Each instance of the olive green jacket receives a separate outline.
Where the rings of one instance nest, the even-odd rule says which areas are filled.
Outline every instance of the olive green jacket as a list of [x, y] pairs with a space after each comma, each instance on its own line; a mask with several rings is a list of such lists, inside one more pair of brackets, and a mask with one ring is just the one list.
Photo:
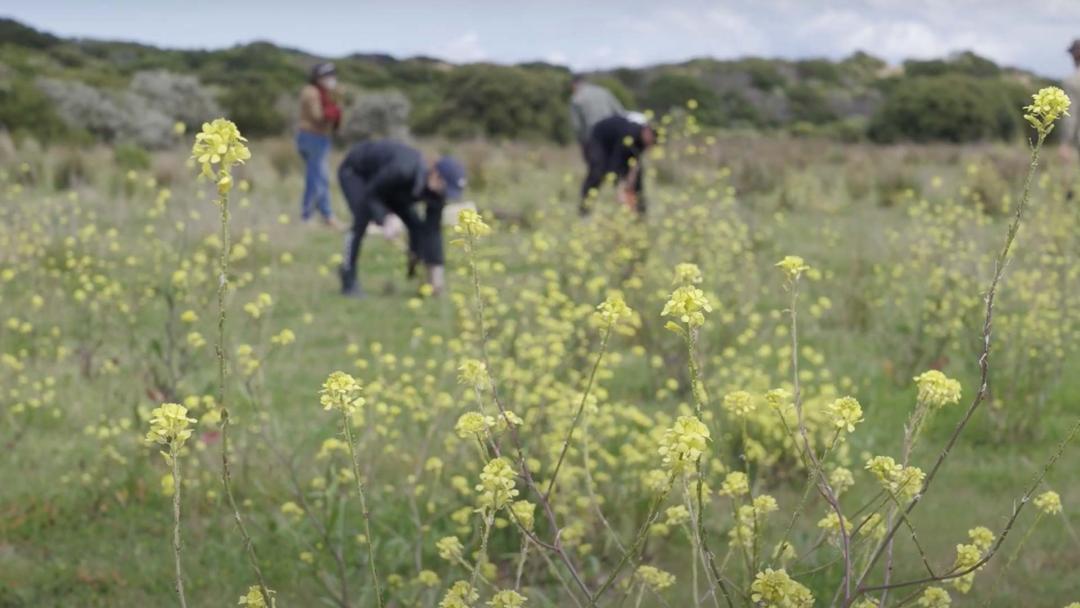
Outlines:
[[1071, 144], [1080, 150], [1080, 68], [1075, 73], [1066, 78], [1063, 83], [1065, 91], [1072, 101], [1072, 105], [1070, 115], [1065, 118], [1061, 127], [1063, 128], [1062, 141]]

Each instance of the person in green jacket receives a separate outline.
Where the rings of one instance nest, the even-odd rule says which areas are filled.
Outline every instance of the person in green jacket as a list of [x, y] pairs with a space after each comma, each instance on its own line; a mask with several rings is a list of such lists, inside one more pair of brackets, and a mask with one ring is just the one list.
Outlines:
[[1063, 88], [1073, 102], [1073, 112], [1065, 118], [1064, 123], [1061, 127], [1059, 152], [1064, 159], [1074, 159], [1080, 147], [1080, 113], [1080, 65], [1080, 39], [1074, 41], [1067, 50], [1072, 56], [1076, 71], [1064, 79]]
[[622, 105], [611, 92], [603, 87], [590, 83], [581, 75], [575, 75], [571, 81], [572, 91], [570, 106], [571, 125], [582, 151], [583, 157], [586, 157], [585, 151], [593, 125], [613, 115], [625, 114], [625, 110]]

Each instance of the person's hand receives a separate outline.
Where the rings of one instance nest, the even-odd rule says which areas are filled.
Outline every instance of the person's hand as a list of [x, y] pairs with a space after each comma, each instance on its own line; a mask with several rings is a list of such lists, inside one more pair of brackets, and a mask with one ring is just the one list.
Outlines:
[[637, 206], [637, 194], [631, 185], [625, 182], [619, 184], [616, 190], [617, 197], [617, 201], [624, 206], [631, 210], [636, 210]]
[[384, 237], [389, 240], [393, 240], [401, 234], [402, 226], [400, 219], [395, 216], [391, 216], [386, 218], [382, 226], [382, 232]]

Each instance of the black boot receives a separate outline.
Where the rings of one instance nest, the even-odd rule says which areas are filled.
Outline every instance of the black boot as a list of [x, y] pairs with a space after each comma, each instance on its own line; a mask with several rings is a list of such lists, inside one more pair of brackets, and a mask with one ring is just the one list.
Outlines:
[[338, 268], [339, 277], [341, 281], [341, 292], [343, 296], [360, 299], [366, 297], [356, 277], [354, 272], [351, 272], [343, 265]]

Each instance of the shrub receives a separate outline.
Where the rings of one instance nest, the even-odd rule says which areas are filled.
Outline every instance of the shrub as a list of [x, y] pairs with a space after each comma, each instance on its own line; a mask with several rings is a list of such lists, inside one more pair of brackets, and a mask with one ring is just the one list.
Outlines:
[[130, 91], [138, 96], [156, 110], [176, 121], [182, 122], [189, 127], [194, 127], [221, 114], [221, 108], [214, 97], [205, 86], [194, 76], [179, 74], [162, 70], [136, 72], [131, 82]]
[[872, 118], [869, 135], [877, 142], [893, 142], [897, 140], [967, 142], [996, 138], [1007, 139], [1018, 133], [1018, 124], [1009, 105], [1014, 97], [1014, 85], [996, 80], [982, 80], [960, 75], [905, 78], [894, 83], [881, 106]]
[[143, 99], [130, 91], [120, 94], [110, 94], [77, 81], [41, 78], [35, 83], [55, 105], [58, 116], [72, 129], [83, 130], [110, 142], [134, 142], [147, 147], [156, 148], [167, 146], [173, 141], [171, 120], [165, 114], [147, 105]]
[[725, 122], [725, 105], [717, 93], [698, 79], [685, 74], [663, 74], [652, 81], [646, 89], [642, 100], [645, 106], [658, 114], [664, 114], [674, 109], [685, 108], [688, 100], [696, 100], [698, 105], [695, 115], [701, 123], [708, 125], [719, 125]]
[[492, 138], [549, 139], [561, 142], [569, 141], [569, 133], [564, 92], [567, 84], [567, 76], [561, 72], [490, 65], [469, 65], [454, 69], [448, 79], [444, 96], [431, 113], [416, 125], [419, 131], [457, 137], [487, 136]]
[[126, 170], [144, 170], [149, 168], [151, 164], [151, 158], [145, 149], [133, 144], [119, 144], [113, 148], [114, 161], [117, 167]]
[[399, 91], [384, 91], [365, 94], [357, 97], [345, 112], [341, 132], [342, 137], [349, 141], [386, 137], [405, 139], [409, 133], [408, 123], [411, 105], [408, 99]]
[[276, 108], [278, 90], [266, 84], [255, 81], [245, 81], [229, 86], [221, 99], [226, 114], [247, 136], [263, 136], [281, 133], [286, 127], [286, 118]]
[[0, 127], [10, 130], [13, 135], [27, 134], [45, 142], [61, 139], [70, 134], [65, 123], [57, 114], [49, 98], [28, 79], [16, 78], [9, 80], [5, 78], [0, 85]]

